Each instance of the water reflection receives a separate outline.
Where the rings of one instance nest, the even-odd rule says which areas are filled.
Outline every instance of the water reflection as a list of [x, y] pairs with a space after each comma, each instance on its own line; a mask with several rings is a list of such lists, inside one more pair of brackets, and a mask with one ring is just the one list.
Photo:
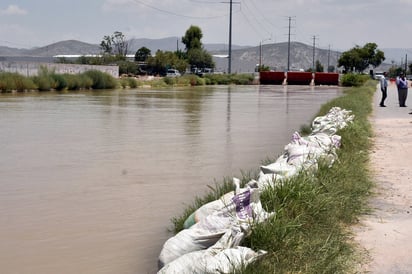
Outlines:
[[240, 170], [247, 171], [257, 168], [263, 159], [278, 156], [289, 139], [292, 132], [311, 120], [321, 104], [340, 94], [339, 88], [266, 86], [219, 86], [162, 90], [128, 90], [67, 93], [0, 94], [0, 150], [0, 240], [0, 264], [4, 273], [155, 273], [156, 261], [162, 245], [169, 235], [170, 218], [179, 214], [198, 195], [202, 195], [215, 180], [219, 181], [226, 176], [240, 176]]

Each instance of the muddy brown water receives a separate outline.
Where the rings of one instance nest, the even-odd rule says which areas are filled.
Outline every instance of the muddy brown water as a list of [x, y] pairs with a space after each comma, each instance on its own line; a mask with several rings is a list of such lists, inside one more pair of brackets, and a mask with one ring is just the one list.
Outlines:
[[207, 185], [211, 185], [227, 176], [240, 176], [241, 172], [257, 169], [262, 160], [280, 155], [294, 132], [302, 125], [310, 123], [321, 104], [340, 95], [342, 91], [338, 87], [262, 86], [220, 86], [167, 90], [123, 90], [69, 93], [52, 93], [0, 94], [0, 264], [2, 273], [155, 273], [157, 269], [157, 257], [165, 240], [170, 237], [171, 218], [180, 214], [185, 207], [208, 190]]

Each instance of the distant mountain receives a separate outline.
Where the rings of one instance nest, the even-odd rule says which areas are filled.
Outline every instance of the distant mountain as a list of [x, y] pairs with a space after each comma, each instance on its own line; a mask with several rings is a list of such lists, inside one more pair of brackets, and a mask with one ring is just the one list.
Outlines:
[[[99, 44], [91, 44], [75, 40], [65, 40], [67, 41], [62, 41], [41, 47], [29, 49], [20, 49], [0, 46], [0, 57], [14, 56], [41, 57], [51, 57], [55, 55], [76, 55], [97, 54], [101, 52]], [[138, 39], [133, 39], [129, 40], [129, 49], [128, 47], [129, 54], [134, 54], [140, 47], [145, 47], [149, 48], [153, 54], [158, 50], [167, 51], [174, 51], [177, 49], [184, 50], [185, 46], [181, 41], [181, 38], [175, 37], [167, 37], [169, 38], [155, 39], [148, 39], [144, 38]], [[205, 50], [212, 51], [227, 50], [228, 46], [225, 44], [204, 44]], [[231, 49], [237, 49], [248, 48], [248, 46], [243, 46], [233, 45]]]
[[92, 54], [98, 54], [100, 51], [100, 45], [91, 44], [75, 40], [66, 40], [68, 41], [63, 41], [55, 43], [42, 47], [29, 50], [28, 53], [31, 56], [49, 57], [52, 56], [66, 54], [77, 54], [81, 55]]
[[[266, 44], [261, 46], [247, 48], [247, 49], [232, 50], [232, 72], [251, 72], [255, 70], [256, 65], [260, 63], [260, 56], [262, 56], [262, 64], [276, 70], [282, 71], [288, 68], [288, 42], [283, 42], [284, 43]], [[315, 56], [313, 56], [313, 47], [299, 42], [293, 42], [290, 44], [289, 67], [290, 70], [306, 70], [312, 67], [313, 63], [313, 57], [321, 62], [321, 63], [326, 71], [328, 65], [336, 67], [337, 60], [340, 52], [334, 51], [330, 51], [326, 49], [315, 48]], [[215, 58], [216, 66], [217, 70], [227, 71], [228, 62], [227, 58]], [[218, 51], [212, 53], [216, 55], [228, 53], [226, 51]]]
[[0, 56], [19, 56], [24, 55], [27, 50], [28, 49], [22, 49], [12, 48], [4, 46], [0, 46]]
[[[156, 39], [148, 39], [144, 38], [136, 39], [131, 39], [129, 42], [129, 52], [132, 54], [136, 52], [139, 48], [144, 47], [150, 49], [153, 55], [157, 50], [167, 51], [184, 50], [185, 46], [181, 41], [181, 37], [166, 37], [168, 38]], [[227, 50], [229, 45], [221, 43], [222, 44], [204, 44], [204, 48], [209, 51], [214, 51]], [[244, 46], [232, 45], [232, 49], [240, 49], [247, 48], [250, 46]]]
[[12, 56], [19, 57], [51, 57], [55, 55], [64, 54], [81, 54], [79, 55], [88, 54], [96, 54], [100, 52], [100, 48], [98, 45], [90, 44], [75, 40], [68, 40], [66, 41], [62, 41], [55, 43], [42, 47], [35, 48], [29, 49], [20, 49], [4, 47], [0, 47], [0, 57], [8, 57]]
[[[257, 64], [260, 64], [260, 55], [262, 55], [262, 64], [278, 70], [286, 70], [288, 62], [288, 42], [267, 44], [261, 46], [246, 46], [232, 45], [232, 72], [253, 72]], [[52, 56], [59, 55], [79, 55], [96, 54], [100, 53], [100, 46], [96, 44], [90, 44], [75, 40], [68, 40], [51, 44], [43, 47], [28, 49], [22, 49], [0, 46], [0, 60], [39, 61], [52, 61]], [[153, 55], [157, 50], [168, 51], [182, 50], [186, 47], [181, 42], [181, 37], [168, 37], [160, 39], [131, 39], [129, 42], [129, 53], [133, 54], [140, 48], [144, 46], [150, 49]], [[289, 69], [294, 70], [302, 69], [306, 70], [312, 67], [313, 63], [313, 47], [299, 42], [292, 42], [290, 46]], [[228, 55], [228, 44], [204, 44], [204, 48], [214, 55], [219, 57], [214, 58], [216, 65], [216, 70], [221, 71], [227, 71], [228, 65], [228, 59], [223, 57]], [[325, 49], [315, 48], [315, 61], [319, 60], [326, 71], [328, 64], [336, 67], [337, 61], [341, 52]], [[385, 63], [379, 70], [387, 70], [390, 65], [393, 61], [399, 64], [405, 57], [405, 52], [412, 52], [412, 49], [395, 49], [383, 49], [386, 58]], [[412, 53], [409, 59], [412, 60]]]

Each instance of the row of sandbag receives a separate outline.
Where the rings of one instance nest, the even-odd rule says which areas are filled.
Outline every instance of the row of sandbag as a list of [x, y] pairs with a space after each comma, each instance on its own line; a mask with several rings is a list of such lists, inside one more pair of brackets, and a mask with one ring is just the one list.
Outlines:
[[249, 233], [253, 224], [267, 220], [274, 212], [265, 212], [261, 205], [259, 195], [266, 187], [271, 186], [287, 178], [294, 176], [303, 170], [310, 172], [315, 172], [320, 158], [324, 159], [330, 166], [337, 159], [336, 150], [340, 145], [341, 137], [336, 135], [336, 131], [346, 126], [355, 117], [348, 111], [335, 107], [329, 111], [327, 115], [315, 118], [312, 124], [312, 134], [305, 137], [300, 136], [297, 132], [293, 133], [291, 142], [285, 146], [285, 152], [273, 163], [261, 167], [258, 180], [251, 180], [244, 188], [240, 188], [240, 183], [238, 179], [233, 179], [235, 190], [224, 195], [219, 199], [204, 205], [195, 211], [186, 221], [184, 225], [185, 229], [166, 241], [159, 256], [159, 273], [231, 273], [237, 268], [247, 265], [267, 252], [263, 251], [255, 252], [249, 248], [239, 246], [241, 242]]

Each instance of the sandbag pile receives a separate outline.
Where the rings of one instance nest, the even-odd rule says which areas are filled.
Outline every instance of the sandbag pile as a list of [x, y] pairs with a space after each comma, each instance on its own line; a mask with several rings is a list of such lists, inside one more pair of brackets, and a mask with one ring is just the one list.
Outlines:
[[247, 265], [266, 253], [264, 250], [256, 252], [246, 247], [240, 247], [241, 242], [250, 232], [253, 224], [265, 221], [272, 216], [274, 212], [269, 213], [264, 210], [260, 202], [260, 194], [266, 187], [271, 186], [285, 179], [296, 175], [303, 170], [308, 173], [317, 171], [319, 158], [332, 165], [337, 158], [336, 150], [341, 145], [341, 137], [335, 134], [338, 130], [343, 128], [355, 118], [350, 112], [334, 106], [327, 115], [315, 118], [312, 124], [312, 134], [303, 138], [298, 132], [293, 133], [291, 142], [285, 146], [284, 153], [273, 163], [260, 167], [259, 178], [246, 184], [245, 188], [240, 188], [240, 181], [234, 177], [233, 182], [235, 190], [225, 194], [219, 199], [204, 205], [195, 211], [185, 222], [184, 229], [166, 241], [159, 256], [159, 273], [165, 274], [176, 273], [231, 273], [236, 269]]
[[303, 137], [297, 132], [293, 133], [291, 142], [284, 147], [284, 154], [279, 157], [274, 163], [260, 167], [259, 179], [257, 180], [258, 188], [262, 190], [269, 186], [279, 183], [283, 180], [294, 176], [303, 170], [312, 174], [317, 171], [319, 159], [321, 159], [331, 166], [337, 158], [336, 149], [340, 147], [341, 141], [341, 137], [335, 134], [338, 130], [344, 128], [349, 123], [353, 121], [354, 117], [350, 111], [344, 110], [338, 107], [334, 107], [324, 116], [316, 117], [312, 124], [312, 132], [309, 136]]
[[[262, 207], [260, 200], [260, 192], [258, 188], [248, 186], [245, 188], [240, 188], [238, 179], [234, 178], [235, 191], [229, 193], [223, 196], [225, 200], [219, 199], [221, 207], [216, 207], [216, 203], [206, 204], [202, 210], [211, 214], [202, 217], [201, 219], [189, 228], [181, 231], [173, 237], [169, 238], [165, 243], [159, 256], [158, 264], [160, 269], [159, 273], [230, 273], [235, 267], [254, 260], [265, 252], [255, 252], [246, 248], [238, 248], [239, 244], [250, 231], [253, 224], [265, 221], [275, 213], [267, 213]], [[231, 269], [226, 263], [219, 263], [218, 259], [225, 257], [231, 260], [232, 265]], [[203, 272], [207, 269], [214, 271], [209, 272]], [[203, 261], [199, 261], [200, 256]], [[196, 261], [196, 265], [192, 264]], [[229, 271], [225, 270], [233, 269]]]

